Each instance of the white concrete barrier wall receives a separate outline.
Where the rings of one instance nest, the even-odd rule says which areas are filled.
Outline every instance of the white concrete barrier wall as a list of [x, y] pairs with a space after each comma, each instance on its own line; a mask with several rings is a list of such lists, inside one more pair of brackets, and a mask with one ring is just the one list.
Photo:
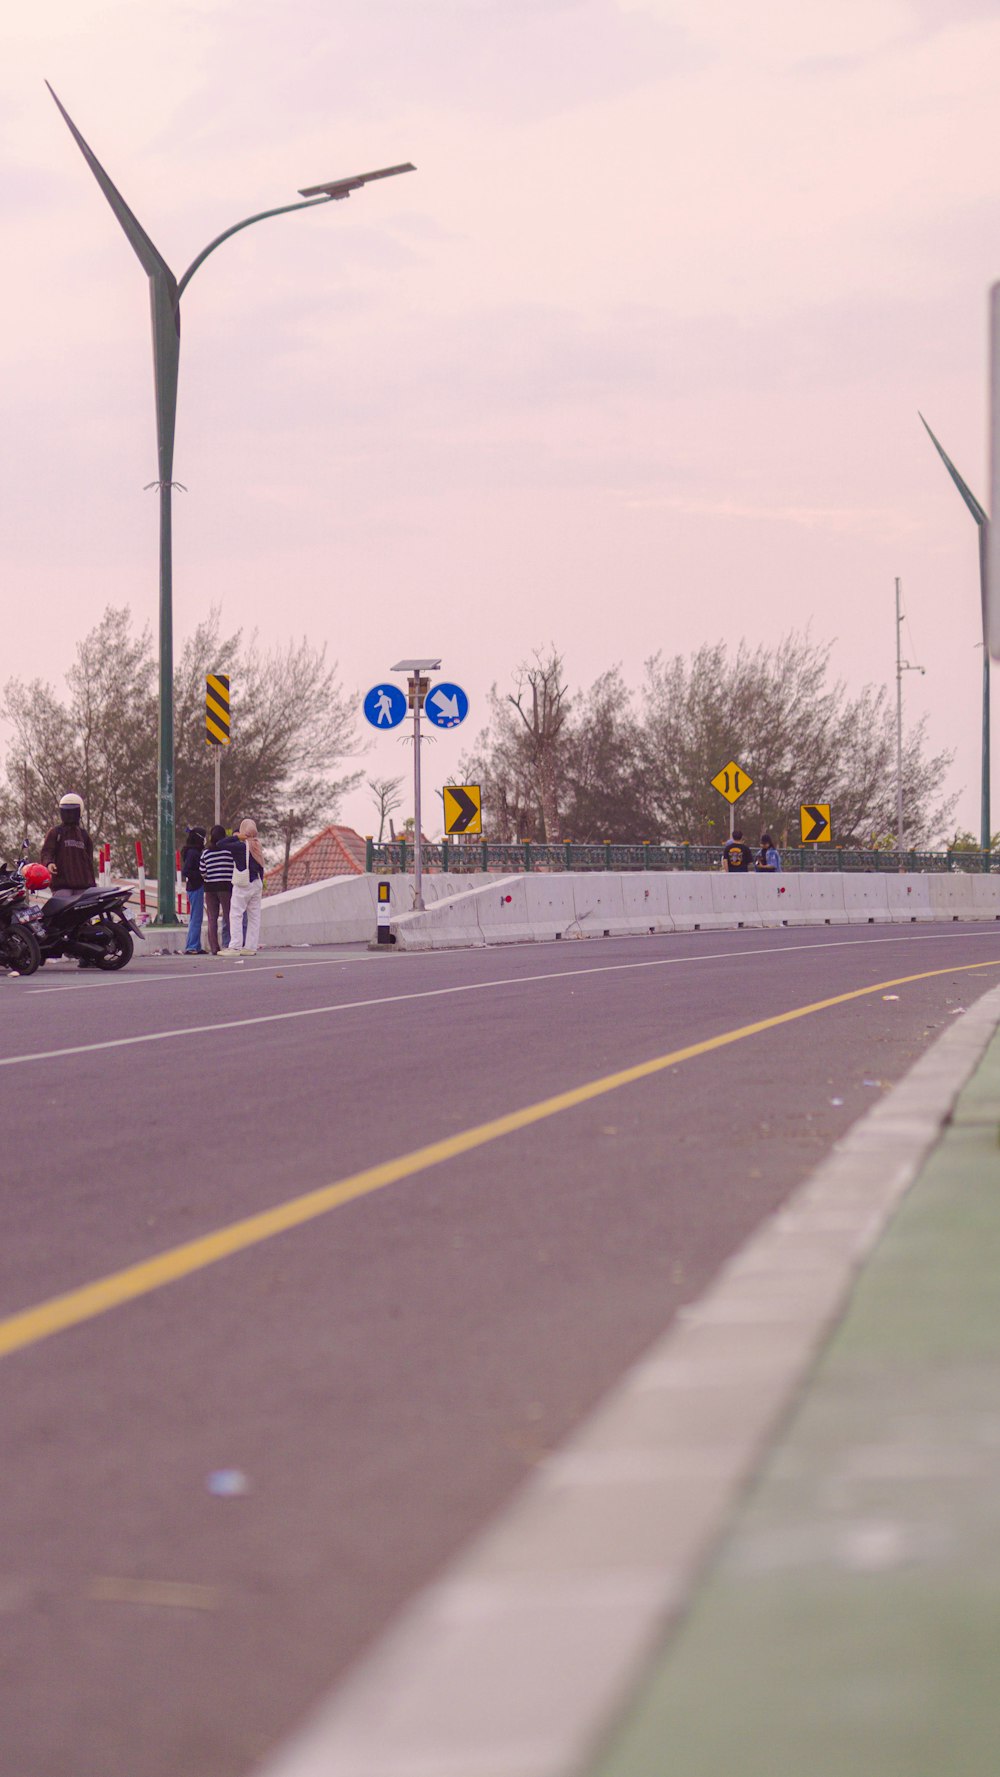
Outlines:
[[843, 878], [841, 874], [813, 872], [791, 874], [782, 872], [787, 894], [783, 898], [787, 905], [785, 917], [789, 925], [846, 924], [847, 916], [844, 899]]
[[[486, 873], [424, 875], [425, 913], [413, 914], [413, 876], [389, 876], [393, 928], [401, 948], [440, 948], [635, 933], [855, 923], [908, 923], [914, 921], [1000, 918], [1000, 875], [798, 872], [740, 876], [714, 872], [538, 872], [502, 877]], [[371, 942], [376, 930], [376, 876], [345, 876], [307, 885], [264, 900], [262, 912], [262, 944], [273, 946]]]
[[621, 878], [622, 892], [623, 922], [626, 932], [638, 935], [669, 932], [675, 929], [668, 902], [668, 876], [664, 872], [644, 872], [624, 873]]
[[936, 917], [930, 901], [930, 876], [902, 872], [886, 875], [887, 906], [893, 923], [903, 923], [931, 921]]
[[877, 923], [888, 923], [891, 917], [888, 902], [886, 877], [871, 873], [858, 873], [854, 875], [843, 873], [842, 878], [844, 902], [848, 923], [856, 924]]

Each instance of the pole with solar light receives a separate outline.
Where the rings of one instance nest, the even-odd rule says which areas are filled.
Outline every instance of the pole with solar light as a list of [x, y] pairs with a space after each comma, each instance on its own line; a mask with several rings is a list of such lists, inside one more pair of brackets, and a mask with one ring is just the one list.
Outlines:
[[173, 699], [172, 573], [172, 492], [174, 487], [173, 466], [180, 346], [180, 299], [195, 272], [219, 245], [252, 224], [277, 216], [347, 198], [354, 191], [372, 182], [416, 169], [409, 162], [300, 189], [298, 202], [271, 208], [240, 220], [213, 239], [193, 260], [181, 278], [177, 279], [118, 191], [49, 84], [49, 91], [148, 277], [150, 290], [158, 462], [158, 478], [148, 485], [159, 493], [159, 633], [158, 924], [172, 926], [179, 924], [173, 909], [173, 856], [175, 837]]

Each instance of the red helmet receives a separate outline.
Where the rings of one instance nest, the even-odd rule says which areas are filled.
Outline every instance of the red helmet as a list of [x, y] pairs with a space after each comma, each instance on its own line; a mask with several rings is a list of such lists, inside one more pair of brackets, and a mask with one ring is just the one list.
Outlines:
[[49, 868], [40, 863], [29, 863], [24, 870], [24, 881], [27, 888], [34, 890], [38, 890], [49, 886], [51, 879]]

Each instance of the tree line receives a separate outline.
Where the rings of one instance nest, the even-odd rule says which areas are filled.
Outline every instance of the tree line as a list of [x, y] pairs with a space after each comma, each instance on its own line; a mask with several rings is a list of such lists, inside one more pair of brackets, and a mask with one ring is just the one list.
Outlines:
[[[835, 843], [868, 848], [896, 843], [896, 716], [885, 687], [866, 686], [854, 697], [830, 677], [830, 647], [793, 632], [774, 648], [705, 644], [689, 657], [653, 655], [637, 692], [614, 666], [586, 690], [571, 690], [558, 649], [538, 650], [515, 670], [509, 689], [490, 691], [488, 722], [460, 764], [461, 780], [482, 785], [484, 832], [495, 841], [666, 841], [714, 844], [728, 837], [729, 810], [710, 780], [733, 759], [754, 782], [738, 805], [737, 822], [752, 836], [769, 829], [782, 846], [798, 844], [800, 805], [818, 801], [832, 804]], [[214, 609], [183, 644], [175, 674], [175, 797], [179, 843], [186, 825], [209, 823], [214, 805], [214, 749], [205, 740], [205, 680], [208, 673], [228, 673], [233, 692], [233, 744], [223, 750], [221, 783], [223, 824], [252, 812], [266, 841], [284, 853], [336, 816], [341, 798], [361, 782], [362, 772], [344, 769], [358, 749], [355, 699], [345, 694], [323, 650], [306, 639], [264, 651], [255, 636], [225, 635]], [[74, 652], [62, 697], [47, 682], [9, 680], [0, 697], [0, 713], [12, 730], [0, 786], [0, 860], [16, 855], [25, 836], [35, 856], [67, 788], [82, 795], [93, 835], [110, 844], [115, 868], [132, 869], [135, 839], [143, 839], [149, 870], [157, 868], [157, 671], [150, 632], [135, 633], [129, 610], [110, 607]], [[929, 755], [923, 721], [906, 730], [903, 753], [904, 844], [912, 849], [942, 842], [958, 800], [943, 793], [952, 754]], [[398, 779], [368, 781], [382, 825], [399, 802]]]
[[[896, 844], [896, 722], [887, 687], [866, 686], [854, 697], [830, 675], [830, 648], [794, 631], [775, 647], [707, 643], [689, 657], [652, 655], [637, 694], [627, 686], [617, 666], [602, 674], [587, 691], [570, 691], [559, 650], [538, 651], [516, 670], [510, 690], [491, 689], [488, 724], [461, 763], [462, 781], [481, 784], [484, 832], [497, 841], [594, 842], [607, 840], [718, 844], [729, 837], [729, 808], [710, 781], [732, 760], [754, 781], [737, 806], [736, 824], [753, 837], [768, 829], [781, 847], [799, 844], [799, 807], [817, 801], [832, 805], [834, 842], [847, 847], [890, 847]], [[924, 720], [906, 729], [902, 760], [904, 843], [909, 850], [943, 842], [958, 799], [943, 792], [952, 753], [928, 754]]]
[[[356, 748], [354, 701], [345, 696], [323, 650], [305, 639], [268, 651], [241, 632], [222, 634], [219, 611], [213, 609], [183, 645], [174, 675], [175, 793], [179, 845], [186, 825], [210, 825], [214, 807], [214, 747], [206, 743], [205, 683], [208, 673], [228, 674], [232, 688], [233, 742], [222, 750], [221, 817], [225, 826], [250, 813], [267, 839], [285, 852], [335, 815], [340, 797], [356, 786], [362, 773], [336, 775]], [[142, 839], [148, 868], [156, 870], [158, 767], [158, 675], [150, 631], [135, 634], [129, 610], [109, 607], [93, 630], [80, 642], [67, 672], [64, 697], [43, 681], [8, 680], [0, 699], [0, 714], [12, 728], [0, 791], [0, 860], [16, 856], [25, 837], [36, 856], [45, 832], [54, 824], [59, 796], [72, 789], [82, 796], [93, 837], [110, 844], [115, 869], [133, 871], [136, 839]]]

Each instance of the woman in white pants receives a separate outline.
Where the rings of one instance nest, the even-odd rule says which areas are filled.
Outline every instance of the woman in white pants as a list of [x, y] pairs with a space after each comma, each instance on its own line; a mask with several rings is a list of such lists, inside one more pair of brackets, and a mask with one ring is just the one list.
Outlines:
[[[254, 820], [246, 819], [240, 824], [237, 842], [233, 844], [234, 868], [230, 913], [230, 941], [226, 955], [256, 954], [259, 940], [264, 869], [262, 850]], [[247, 918], [246, 940], [244, 945], [243, 932], [243, 915]]]

